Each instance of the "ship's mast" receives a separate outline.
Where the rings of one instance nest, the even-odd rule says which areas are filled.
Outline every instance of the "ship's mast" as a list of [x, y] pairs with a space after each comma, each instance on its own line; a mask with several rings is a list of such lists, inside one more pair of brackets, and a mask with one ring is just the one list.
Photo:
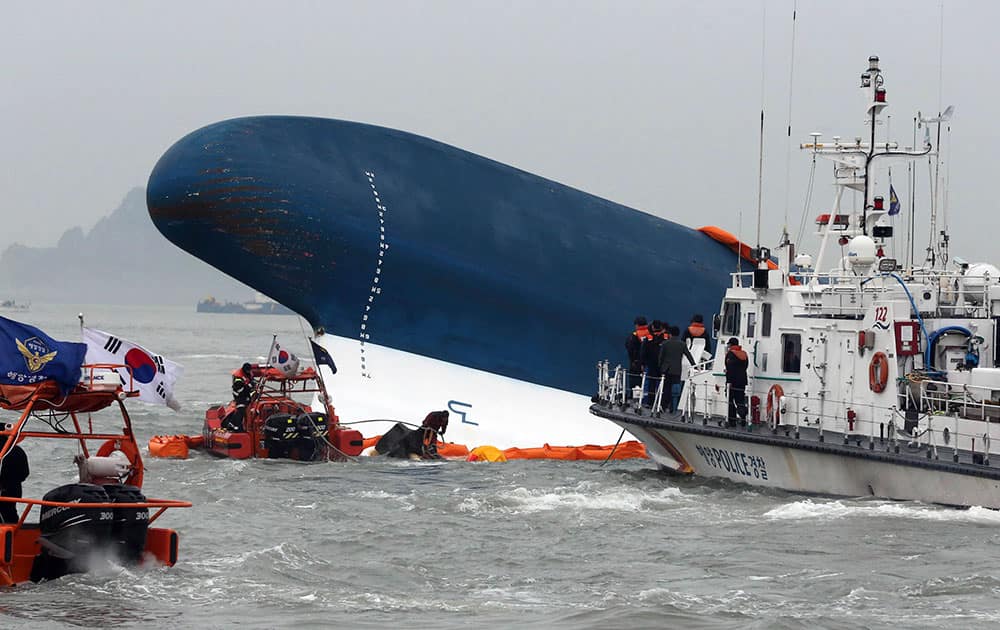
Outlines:
[[[854, 142], [841, 142], [840, 136], [833, 136], [833, 143], [820, 143], [820, 133], [812, 133], [813, 141], [799, 146], [834, 162], [834, 175], [836, 195], [832, 211], [819, 226], [822, 237], [819, 255], [816, 261], [816, 272], [820, 272], [829, 239], [833, 233], [837, 234], [840, 245], [847, 245], [854, 236], [872, 237], [880, 258], [884, 256], [882, 248], [886, 239], [892, 236], [892, 226], [880, 225], [880, 220], [888, 214], [883, 197], [875, 194], [872, 182], [872, 166], [877, 159], [888, 158], [912, 159], [929, 153], [931, 148], [928, 142], [921, 152], [914, 149], [900, 150], [895, 142], [876, 143], [876, 134], [879, 115], [888, 106], [883, 76], [877, 56], [870, 56], [868, 68], [861, 74], [861, 89], [866, 103], [867, 141], [855, 136]], [[840, 213], [845, 188], [863, 193], [862, 215], [847, 216]], [[814, 276], [814, 284], [818, 279]]]

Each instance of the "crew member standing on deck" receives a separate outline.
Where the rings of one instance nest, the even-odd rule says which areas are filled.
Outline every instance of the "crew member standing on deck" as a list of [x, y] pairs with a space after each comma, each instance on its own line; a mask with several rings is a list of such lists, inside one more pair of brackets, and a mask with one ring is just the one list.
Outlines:
[[666, 380], [664, 386], [664, 400], [669, 404], [669, 410], [672, 414], [677, 411], [681, 390], [682, 360], [685, 356], [692, 366], [695, 362], [685, 343], [681, 340], [678, 327], [669, 327], [669, 336], [660, 347], [658, 360], [660, 370]]
[[630, 390], [641, 383], [641, 379], [643, 371], [643, 360], [645, 344], [652, 339], [648, 327], [646, 318], [643, 316], [637, 316], [634, 321], [635, 329], [626, 340], [625, 345], [628, 355], [628, 386]]
[[739, 422], [745, 422], [747, 416], [746, 389], [748, 382], [747, 372], [749, 363], [747, 354], [739, 345], [738, 339], [734, 337], [727, 342], [727, 352], [725, 356], [725, 373], [727, 386], [729, 390], [728, 419], [729, 426], [734, 426]]
[[662, 374], [660, 369], [658, 360], [660, 348], [666, 337], [666, 330], [660, 320], [653, 320], [650, 324], [649, 329], [651, 338], [643, 346], [643, 353], [642, 364], [647, 376], [647, 399], [651, 404], [659, 385]]
[[[21, 447], [15, 444], [8, 452], [0, 465], [0, 496], [22, 498], [22, 484], [29, 475], [29, 468], [27, 456]], [[10, 502], [0, 502], [0, 522], [7, 523], [17, 523], [19, 519], [17, 504]]]
[[683, 340], [688, 343], [688, 347], [692, 346], [689, 340], [698, 339], [705, 339], [705, 351], [711, 353], [710, 340], [703, 322], [703, 316], [700, 314], [693, 315], [690, 323], [683, 333]]
[[250, 401], [255, 388], [255, 383], [252, 377], [252, 367], [250, 363], [244, 363], [242, 367], [232, 372], [232, 383], [233, 399], [236, 405], [235, 411], [228, 416], [223, 423], [223, 427], [228, 430], [240, 432], [244, 431], [244, 423], [246, 408]]

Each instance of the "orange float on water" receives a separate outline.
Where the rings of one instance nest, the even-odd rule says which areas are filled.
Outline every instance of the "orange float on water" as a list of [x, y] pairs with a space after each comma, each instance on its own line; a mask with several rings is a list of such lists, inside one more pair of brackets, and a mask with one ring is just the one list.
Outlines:
[[155, 436], [150, 439], [148, 445], [150, 455], [154, 457], [163, 458], [173, 458], [184, 459], [188, 458], [190, 447], [187, 436], [181, 435], [174, 435], [172, 436]]

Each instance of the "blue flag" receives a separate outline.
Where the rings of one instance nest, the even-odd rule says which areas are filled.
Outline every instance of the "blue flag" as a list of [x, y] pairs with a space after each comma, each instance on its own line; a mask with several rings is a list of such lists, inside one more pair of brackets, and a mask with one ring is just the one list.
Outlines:
[[318, 344], [311, 340], [310, 341], [317, 366], [322, 365], [327, 365], [331, 370], [333, 374], [337, 374], [337, 369], [333, 360], [332, 357], [327, 350]]
[[889, 206], [888, 215], [891, 216], [899, 214], [900, 210], [900, 204], [897, 196], [891, 183], [890, 185]]
[[35, 327], [0, 317], [0, 383], [19, 385], [30, 385], [46, 380], [55, 380], [64, 394], [80, 383], [81, 369], [86, 352], [86, 345], [82, 343], [56, 341]]

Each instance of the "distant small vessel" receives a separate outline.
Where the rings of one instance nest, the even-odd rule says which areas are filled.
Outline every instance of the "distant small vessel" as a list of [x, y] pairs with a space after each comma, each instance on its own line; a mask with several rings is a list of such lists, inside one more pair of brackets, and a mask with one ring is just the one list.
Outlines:
[[269, 300], [242, 302], [219, 301], [210, 296], [200, 301], [197, 306], [197, 312], [204, 313], [233, 313], [256, 314], [292, 315], [296, 314], [280, 303]]
[[30, 308], [30, 303], [17, 303], [14, 299], [0, 300], [0, 310], [7, 311], [28, 311]]

